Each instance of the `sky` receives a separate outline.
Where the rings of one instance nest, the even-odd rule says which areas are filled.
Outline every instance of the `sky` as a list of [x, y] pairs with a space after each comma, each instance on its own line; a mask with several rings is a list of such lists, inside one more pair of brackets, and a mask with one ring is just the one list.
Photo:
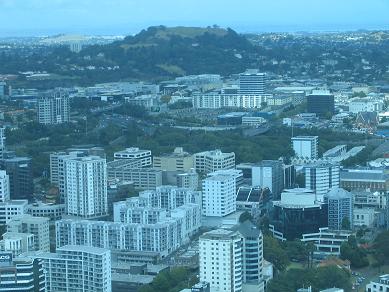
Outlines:
[[223, 27], [230, 27], [240, 32], [299, 31], [329, 31], [367, 29], [389, 29], [389, 0], [0, 0], [0, 36], [33, 36], [50, 35], [62, 33], [75, 34], [124, 35], [133, 34], [152, 25], [181, 26], [206, 26], [216, 24]]

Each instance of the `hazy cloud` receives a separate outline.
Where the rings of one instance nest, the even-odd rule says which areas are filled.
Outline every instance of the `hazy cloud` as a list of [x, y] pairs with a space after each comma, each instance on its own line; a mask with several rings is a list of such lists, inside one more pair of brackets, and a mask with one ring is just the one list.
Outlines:
[[65, 32], [94, 33], [123, 33], [134, 32], [145, 26], [158, 24], [177, 25], [207, 25], [218, 24], [244, 30], [268, 30], [272, 27], [279, 28], [319, 29], [323, 27], [356, 28], [389, 27], [389, 0], [0, 0], [0, 34], [4, 35], [21, 34], [36, 34]]

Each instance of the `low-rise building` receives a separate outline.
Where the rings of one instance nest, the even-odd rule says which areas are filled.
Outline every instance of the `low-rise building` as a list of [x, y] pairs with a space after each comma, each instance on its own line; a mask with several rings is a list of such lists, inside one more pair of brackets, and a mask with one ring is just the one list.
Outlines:
[[231, 169], [235, 168], [235, 153], [233, 152], [227, 153], [223, 153], [220, 149], [210, 151], [206, 151], [194, 154], [194, 165], [197, 172], [202, 173], [209, 173], [214, 172], [218, 170]]
[[151, 151], [149, 150], [142, 150], [136, 147], [133, 147], [129, 148], [124, 149], [126, 150], [119, 151], [114, 153], [114, 160], [123, 159], [137, 160], [141, 161], [140, 166], [141, 167], [150, 167], [152, 164], [152, 158]]
[[61, 219], [65, 212], [65, 204], [47, 204], [40, 201], [27, 205], [27, 213], [35, 217], [46, 217], [50, 219], [51, 221], [55, 221]]
[[350, 191], [357, 190], [363, 190], [369, 189], [373, 192], [378, 191], [389, 191], [389, 174], [387, 174], [382, 170], [360, 169], [344, 169], [340, 171], [340, 187]]
[[355, 208], [353, 214], [353, 223], [354, 227], [360, 227], [364, 226], [369, 228], [374, 226], [376, 220], [375, 219], [376, 210], [372, 208]]
[[340, 256], [340, 248], [343, 242], [346, 242], [351, 235], [353, 235], [352, 231], [344, 230], [331, 230], [327, 227], [323, 228], [319, 228], [319, 231], [314, 233], [307, 233], [302, 235], [301, 241], [305, 243], [313, 243], [315, 246], [314, 256], [318, 258], [325, 258], [329, 256]]
[[169, 171], [181, 171], [186, 172], [190, 171], [190, 169], [194, 168], [194, 160], [192, 155], [184, 151], [182, 147], [176, 147], [173, 153], [157, 156], [153, 156], [153, 168], [158, 170]]
[[28, 205], [28, 201], [26, 200], [11, 200], [4, 202], [0, 203], [0, 224], [7, 224], [10, 220], [16, 216], [24, 214], [27, 212]]
[[24, 215], [17, 216], [11, 219], [7, 224], [7, 232], [29, 233], [34, 235], [35, 243], [34, 250], [50, 251], [50, 247], [49, 224], [49, 218], [43, 217], [34, 217], [25, 213]]
[[386, 274], [379, 277], [378, 280], [371, 281], [370, 283], [366, 285], [366, 292], [379, 292], [388, 291], [389, 289], [389, 274]]

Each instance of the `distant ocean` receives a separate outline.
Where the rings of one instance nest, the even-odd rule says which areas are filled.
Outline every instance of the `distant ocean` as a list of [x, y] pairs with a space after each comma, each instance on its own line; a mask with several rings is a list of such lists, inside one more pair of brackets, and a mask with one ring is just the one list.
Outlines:
[[[0, 37], [20, 37], [43, 36], [47, 36], [59, 34], [71, 34], [94, 35], [130, 35], [135, 34], [142, 30], [154, 25], [179, 26], [208, 26], [213, 24], [191, 23], [155, 23], [133, 23], [117, 25], [109, 25], [102, 27], [86, 27], [81, 26], [74, 28], [53, 28], [41, 28], [11, 29], [13, 30], [0, 28]], [[314, 26], [304, 25], [282, 25], [256, 24], [252, 23], [248, 24], [242, 23], [232, 23], [230, 24], [220, 24], [221, 27], [230, 27], [240, 33], [269, 33], [273, 32], [278, 33], [284, 32], [289, 33], [296, 33], [300, 32], [313, 33], [336, 32], [342, 32], [364, 30], [389, 30], [389, 24], [334, 24], [312, 25]]]

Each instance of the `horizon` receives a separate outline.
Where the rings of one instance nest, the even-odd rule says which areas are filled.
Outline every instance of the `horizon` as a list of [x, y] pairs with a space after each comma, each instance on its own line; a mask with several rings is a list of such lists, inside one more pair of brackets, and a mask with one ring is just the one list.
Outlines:
[[237, 28], [229, 26], [220, 26], [216, 24], [199, 26], [191, 25], [170, 25], [160, 24], [158, 25], [151, 25], [131, 30], [131, 32], [125, 33], [122, 29], [122, 31], [107, 33], [96, 31], [83, 31], [62, 31], [60, 30], [51, 32], [47, 31], [47, 33], [26, 34], [4, 35], [0, 34], [0, 39], [13, 38], [39, 38], [52, 37], [64, 35], [72, 36], [99, 37], [124, 37], [137, 34], [144, 30], [146, 30], [151, 27], [164, 26], [168, 28], [180, 27], [184, 27], [188, 28], [193, 27], [206, 28], [215, 25], [223, 29], [230, 28], [240, 34], [267, 34], [271, 33], [280, 34], [284, 33], [287, 34], [328, 34], [345, 33], [366, 32], [385, 31], [389, 31], [389, 26], [371, 26], [367, 28], [351, 27], [353, 26], [348, 27], [338, 28], [327, 26], [329, 27], [321, 27], [311, 28], [310, 30], [306, 30], [296, 27], [279, 27], [275, 29], [271, 28], [277, 26], [269, 26], [261, 29], [257, 29], [246, 27], [239, 27]]

